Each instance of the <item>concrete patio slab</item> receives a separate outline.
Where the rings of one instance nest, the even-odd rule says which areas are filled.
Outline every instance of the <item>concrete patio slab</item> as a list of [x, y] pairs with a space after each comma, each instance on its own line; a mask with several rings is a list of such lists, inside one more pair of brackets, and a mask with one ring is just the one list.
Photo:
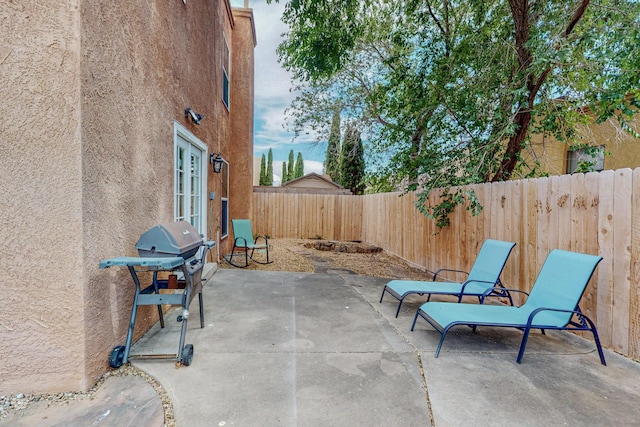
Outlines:
[[[379, 302], [385, 279], [353, 275], [273, 272], [219, 269], [204, 288], [205, 328], [200, 328], [195, 303], [185, 339], [195, 347], [192, 365], [177, 368], [171, 360], [135, 359], [131, 363], [153, 376], [162, 386], [172, 400], [177, 427], [218, 426], [534, 426], [640, 426], [640, 364], [605, 350], [608, 366], [601, 366], [594, 343], [567, 333], [532, 333], [522, 365], [515, 362], [522, 334], [516, 329], [479, 328], [475, 334], [468, 326], [454, 329], [448, 335], [439, 358], [433, 357], [439, 337], [421, 318], [414, 332], [409, 331], [415, 310], [425, 299], [414, 297], [407, 299], [398, 318], [394, 318], [397, 301], [387, 296]], [[94, 399], [51, 408], [38, 404], [1, 421], [0, 425], [24, 426], [87, 425], [116, 426], [163, 426], [161, 399], [147, 382], [139, 378], [112, 376], [97, 390]], [[165, 316], [166, 327], [162, 330], [157, 323], [133, 348], [132, 353], [176, 353], [181, 325], [176, 319], [181, 310], [173, 309]]]
[[[522, 333], [514, 329], [479, 328], [477, 334], [464, 326], [449, 333], [439, 359], [433, 356], [439, 337], [424, 320], [411, 333], [409, 329], [420, 298], [408, 299], [399, 317], [395, 318], [396, 301], [387, 297], [379, 304], [384, 279], [352, 275], [269, 272], [220, 269], [205, 289], [206, 328], [200, 329], [197, 320], [190, 323], [186, 341], [195, 345], [193, 365], [176, 369], [170, 361], [136, 359], [133, 364], [154, 376], [170, 392], [178, 426], [244, 425], [305, 426], [347, 425], [352, 426], [390, 425], [394, 426], [545, 425], [640, 425], [640, 364], [606, 351], [608, 366], [601, 366], [593, 343], [566, 333], [532, 334], [522, 365], [515, 362]], [[156, 326], [133, 348], [136, 353], [177, 346], [179, 322], [169, 322], [163, 331]]]

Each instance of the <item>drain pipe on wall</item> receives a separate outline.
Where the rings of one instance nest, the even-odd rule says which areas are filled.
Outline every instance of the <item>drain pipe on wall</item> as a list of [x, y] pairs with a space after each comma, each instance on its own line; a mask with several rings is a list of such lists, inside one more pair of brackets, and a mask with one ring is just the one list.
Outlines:
[[[214, 201], [216, 197], [216, 192], [209, 192], [209, 204], [210, 208], [209, 221], [209, 238], [212, 239], [214, 234], [213, 232], [214, 224], [213, 213]], [[220, 232], [216, 231], [216, 240], [215, 238], [216, 245], [216, 258], [215, 263], [219, 260], [219, 233]], [[210, 261], [214, 262], [212, 258]]]

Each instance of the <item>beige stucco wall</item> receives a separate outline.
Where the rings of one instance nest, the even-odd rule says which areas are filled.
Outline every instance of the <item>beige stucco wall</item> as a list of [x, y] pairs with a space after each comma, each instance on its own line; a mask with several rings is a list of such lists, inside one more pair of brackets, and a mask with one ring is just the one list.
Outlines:
[[[623, 168], [635, 168], [640, 166], [640, 141], [629, 133], [623, 130], [614, 118], [602, 123], [583, 127], [579, 130], [583, 142], [592, 145], [605, 145], [605, 151], [610, 154], [604, 157], [604, 168], [608, 170], [615, 170]], [[567, 163], [567, 154], [571, 145], [559, 141], [552, 137], [547, 137], [537, 134], [532, 137], [531, 147], [522, 154], [527, 162], [535, 158], [541, 162], [541, 172], [551, 175], [560, 175], [566, 173]], [[640, 132], [640, 119], [636, 118], [631, 124], [631, 128], [636, 132]]]
[[0, 47], [0, 132], [2, 139], [0, 146], [0, 270], [2, 274], [2, 307], [0, 320], [0, 395], [12, 390], [31, 392], [44, 383], [57, 384], [59, 389], [75, 389], [82, 385], [83, 369], [68, 369], [83, 364], [85, 340], [83, 329], [83, 238], [81, 141], [81, 96], [79, 74], [80, 52], [79, 36], [80, 32], [79, 11], [80, 1], [32, 1], [0, 2], [0, 29], [3, 41]]
[[[108, 356], [113, 346], [124, 344], [134, 290], [129, 274], [124, 268], [98, 269], [99, 260], [122, 255], [137, 255], [134, 246], [140, 234], [157, 223], [173, 220], [174, 121], [180, 123], [208, 146], [210, 152], [224, 152], [230, 142], [230, 116], [223, 113], [221, 97], [221, 63], [222, 29], [230, 24], [230, 8], [227, 1], [161, 1], [133, 0], [117, 7], [112, 2], [33, 0], [0, 3], [0, 26], [5, 41], [0, 48], [1, 135], [0, 185], [2, 214], [0, 267], [3, 274], [4, 308], [0, 314], [0, 394], [86, 390], [108, 369]], [[137, 313], [136, 338], [158, 318], [155, 308], [144, 307]], [[189, 107], [206, 116], [199, 127], [185, 120], [184, 110]], [[219, 178], [208, 173], [208, 191], [219, 192]], [[214, 201], [213, 212], [220, 212], [219, 199]], [[231, 196], [251, 199], [251, 192]], [[234, 164], [233, 154], [224, 157]], [[243, 118], [252, 125], [253, 116]]]

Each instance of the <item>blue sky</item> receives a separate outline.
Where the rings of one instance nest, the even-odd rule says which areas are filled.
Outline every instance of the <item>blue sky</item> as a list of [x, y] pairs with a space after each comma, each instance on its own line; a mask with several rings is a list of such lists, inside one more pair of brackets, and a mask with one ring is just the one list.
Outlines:
[[285, 109], [290, 106], [295, 94], [290, 93], [291, 81], [291, 76], [278, 64], [276, 50], [281, 40], [281, 34], [286, 32], [287, 28], [280, 20], [284, 2], [267, 4], [265, 0], [250, 1], [249, 5], [253, 10], [256, 31], [257, 43], [255, 51], [255, 86], [254, 155], [259, 158], [271, 148], [274, 156], [274, 186], [279, 184], [283, 161], [288, 161], [289, 152], [293, 149], [295, 159], [300, 151], [305, 162], [305, 174], [311, 172], [322, 173], [322, 165], [325, 157], [326, 143], [317, 143], [311, 138], [298, 137], [293, 143], [293, 134], [286, 131], [285, 126]]

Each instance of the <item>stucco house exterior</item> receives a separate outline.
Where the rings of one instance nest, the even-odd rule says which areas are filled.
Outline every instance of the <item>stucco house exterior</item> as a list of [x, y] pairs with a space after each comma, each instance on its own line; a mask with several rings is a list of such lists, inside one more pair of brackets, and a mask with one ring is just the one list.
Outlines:
[[[579, 127], [578, 131], [581, 137], [582, 143], [597, 148], [592, 153], [579, 146], [562, 142], [551, 136], [545, 136], [541, 134], [533, 134], [529, 149], [522, 154], [527, 163], [535, 159], [539, 161], [541, 172], [550, 175], [560, 175], [574, 172], [578, 163], [582, 160], [592, 163], [594, 171], [628, 168], [633, 169], [640, 166], [640, 141], [633, 133], [640, 134], [640, 119], [637, 115], [625, 131], [614, 117], [601, 123], [592, 123]], [[589, 115], [589, 108], [584, 108], [585, 113]]]
[[[0, 47], [0, 128], [3, 141], [0, 145], [1, 236], [0, 270], [2, 274], [3, 307], [0, 311], [0, 394], [87, 390], [106, 372], [111, 348], [124, 343], [134, 290], [127, 269], [99, 270], [99, 260], [123, 255], [138, 256], [134, 246], [139, 236], [154, 225], [181, 219], [190, 220], [207, 239], [217, 240], [219, 253], [229, 252], [228, 219], [250, 216], [253, 168], [253, 120], [255, 28], [251, 9], [231, 7], [229, 0], [133, 0], [125, 2], [77, 0], [27, 0], [0, 3], [0, 28], [4, 40]], [[139, 338], [157, 319], [156, 309], [139, 310], [135, 336]], [[220, 155], [224, 160], [223, 173], [213, 174], [209, 156]], [[188, 108], [204, 117], [198, 125], [185, 112]]]

